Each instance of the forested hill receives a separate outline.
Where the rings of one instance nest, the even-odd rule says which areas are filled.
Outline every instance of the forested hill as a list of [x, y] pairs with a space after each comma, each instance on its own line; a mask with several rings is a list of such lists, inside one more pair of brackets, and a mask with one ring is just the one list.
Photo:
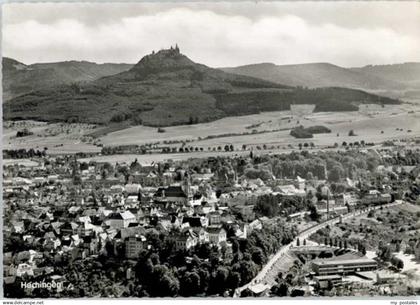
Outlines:
[[351, 70], [359, 73], [363, 73], [375, 77], [379, 77], [386, 80], [390, 81], [397, 82], [404, 84], [406, 88], [420, 89], [420, 63], [416, 62], [410, 62], [408, 63], [399, 64], [381, 65], [370, 65], [359, 68], [351, 68]]
[[388, 90], [395, 89], [405, 89], [406, 87], [401, 78], [396, 77], [392, 78], [384, 78], [382, 73], [367, 73], [366, 69], [350, 69], [341, 67], [328, 63], [317, 63], [286, 65], [277, 65], [270, 63], [262, 63], [229, 68], [222, 68], [223, 71], [248, 76], [256, 77], [278, 83], [294, 86], [302, 86], [314, 88], [321, 87], [339, 87], [356, 88], [366, 90], [373, 90], [384, 89]]
[[134, 65], [128, 64], [118, 64], [110, 63], [98, 64], [86, 61], [71, 61], [48, 63], [39, 63], [28, 65], [7, 57], [3, 57], [2, 61], [3, 83], [3, 99], [8, 100], [17, 96], [29, 93], [33, 91], [63, 84], [71, 84], [76, 82], [91, 81], [102, 77], [119, 73], [129, 69]]
[[316, 104], [315, 111], [346, 111], [357, 110], [360, 103], [396, 104], [400, 101], [367, 93], [363, 91], [336, 87], [315, 89], [296, 88], [252, 77], [232, 74], [194, 62], [180, 52], [178, 47], [159, 51], [146, 56], [130, 69], [120, 73], [84, 83], [57, 84], [16, 97], [5, 103], [3, 112], [5, 119], [34, 119], [48, 121], [64, 121], [97, 123], [124, 122], [154, 126], [163, 126], [211, 121], [222, 117], [290, 109], [290, 104]]

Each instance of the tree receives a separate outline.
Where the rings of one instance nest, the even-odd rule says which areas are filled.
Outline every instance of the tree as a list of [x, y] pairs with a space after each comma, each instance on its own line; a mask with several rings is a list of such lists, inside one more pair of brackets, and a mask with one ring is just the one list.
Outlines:
[[320, 218], [320, 214], [319, 216], [317, 209], [315, 205], [311, 204], [309, 207], [309, 211], [310, 211], [309, 217], [310, 217], [312, 221], [316, 221]]
[[90, 167], [89, 166], [86, 162], [82, 162], [81, 164], [80, 162], [80, 169], [81, 171], [86, 170]]
[[259, 268], [257, 266], [252, 260], [244, 260], [239, 263], [239, 269], [237, 270], [241, 275], [242, 284], [248, 283], [250, 281], [254, 278], [257, 273]]
[[379, 247], [378, 252], [378, 256], [384, 261], [390, 261], [392, 257], [392, 250], [390, 246], [388, 245], [383, 245]]
[[393, 256], [390, 261], [392, 265], [399, 269], [400, 270], [404, 268], [404, 262], [399, 258], [395, 256]]
[[105, 180], [108, 176], [109, 174], [107, 170], [105, 169], [104, 169], [101, 174], [102, 181], [103, 180]]
[[345, 172], [342, 166], [339, 165], [335, 165], [331, 170], [328, 176], [329, 180], [335, 182], [340, 182], [343, 177]]
[[150, 292], [151, 296], [164, 297], [172, 297], [177, 295], [180, 287], [179, 281], [170, 270], [166, 266], [162, 265], [155, 265], [153, 269], [152, 275], [150, 281], [146, 282], [149, 293]]
[[396, 267], [401, 270], [404, 269], [404, 262], [400, 259], [398, 259]]
[[348, 134], [348, 136], [356, 136], [356, 135], [354, 131], [355, 130], [350, 130]]
[[73, 183], [76, 185], [80, 185], [82, 182], [81, 176], [77, 174], [73, 176]]
[[308, 181], [309, 180], [314, 180], [314, 176], [312, 172], [308, 172], [306, 177]]
[[263, 264], [266, 260], [265, 254], [261, 248], [256, 248], [252, 254], [252, 260], [258, 265], [263, 265]]
[[300, 239], [298, 238], [297, 237], [296, 246], [300, 246]]
[[280, 209], [277, 201], [275, 197], [267, 195], [263, 195], [265, 196], [260, 196], [257, 200], [257, 202], [254, 209], [258, 214], [269, 217], [273, 217], [278, 216], [279, 212], [280, 214]]
[[283, 297], [288, 295], [288, 288], [287, 284], [283, 281], [272, 287], [271, 291], [274, 295], [278, 296]]
[[180, 294], [183, 296], [194, 296], [200, 293], [200, 285], [201, 287], [200, 279], [201, 281], [199, 274], [196, 272], [186, 272], [180, 279]]
[[213, 277], [211, 285], [211, 289], [213, 293], [221, 294], [222, 293], [226, 290], [227, 286], [227, 282], [229, 275], [229, 270], [225, 267], [219, 267], [216, 271], [216, 272], [213, 276]]
[[365, 245], [364, 245], [361, 243], [359, 243], [358, 246], [358, 251], [364, 255], [366, 255], [366, 249]]

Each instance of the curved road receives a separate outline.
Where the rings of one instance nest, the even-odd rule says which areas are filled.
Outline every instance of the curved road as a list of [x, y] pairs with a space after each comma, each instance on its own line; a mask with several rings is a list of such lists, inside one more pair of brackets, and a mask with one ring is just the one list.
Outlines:
[[[318, 230], [327, 226], [328, 225], [337, 224], [340, 220], [339, 216], [328, 220], [309, 228], [302, 231], [296, 236], [292, 242], [280, 248], [280, 250], [273, 256], [270, 259], [260, 271], [253, 280], [243, 286], [236, 289], [233, 297], [239, 297], [242, 291], [256, 284], [264, 283], [264, 279], [266, 275], [277, 261], [285, 254], [287, 253], [292, 245], [296, 243], [298, 239], [302, 240], [307, 238]], [[362, 210], [353, 211], [353, 212], [341, 215], [341, 219], [345, 220], [349, 218], [365, 214], [372, 210], [376, 210], [381, 208], [387, 208], [401, 204], [403, 203], [400, 199], [396, 201], [388, 204], [370, 207]]]

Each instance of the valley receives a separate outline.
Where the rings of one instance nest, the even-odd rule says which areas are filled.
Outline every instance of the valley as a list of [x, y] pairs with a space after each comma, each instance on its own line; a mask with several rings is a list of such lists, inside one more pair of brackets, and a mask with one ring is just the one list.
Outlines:
[[[248, 150], [264, 150], [274, 152], [287, 152], [298, 148], [299, 143], [314, 143], [315, 148], [333, 147], [336, 142], [340, 147], [343, 142], [363, 141], [378, 144], [388, 140], [401, 140], [414, 138], [420, 134], [420, 108], [415, 104], [392, 105], [383, 107], [371, 104], [361, 106], [359, 111], [349, 112], [311, 112], [311, 106], [305, 112], [300, 108], [289, 111], [266, 112], [252, 115], [230, 117], [206, 123], [165, 127], [158, 133], [158, 128], [146, 126], [134, 126], [111, 132], [97, 138], [89, 136], [93, 133], [99, 133], [107, 127], [92, 124], [62, 123], [52, 123], [28, 121], [19, 121], [14, 124], [4, 124], [3, 143], [4, 149], [34, 148], [39, 149], [47, 148], [50, 154], [74, 153], [79, 152], [100, 154], [102, 147], [125, 145], [140, 145], [153, 144], [157, 147], [167, 147], [180, 148], [183, 142], [186, 146], [198, 147], [200, 150], [187, 153], [157, 153], [135, 156], [130, 154], [93, 157], [99, 161], [113, 161], [132, 160], [136, 157], [145, 163], [149, 163], [167, 159], [187, 159], [193, 157], [202, 157], [243, 153], [243, 145]], [[321, 125], [332, 129], [330, 134], [315, 134], [313, 138], [307, 139], [296, 139], [290, 135], [290, 129], [300, 125], [307, 127]], [[35, 134], [20, 138], [16, 138], [16, 132], [26, 127]], [[224, 152], [224, 146], [232, 144], [235, 148], [235, 152]], [[351, 129], [355, 132], [354, 136], [347, 135]], [[221, 150], [216, 149], [221, 146]]]

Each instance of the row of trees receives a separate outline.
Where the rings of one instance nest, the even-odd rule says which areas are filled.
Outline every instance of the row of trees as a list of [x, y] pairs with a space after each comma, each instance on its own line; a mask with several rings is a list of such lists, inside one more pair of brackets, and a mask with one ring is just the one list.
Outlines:
[[33, 135], [33, 132], [32, 132], [26, 128], [25, 128], [22, 130], [17, 131], [16, 136], [17, 137], [23, 137], [31, 135]]
[[46, 156], [46, 154], [47, 148], [43, 148], [45, 149], [41, 151], [39, 150], [35, 150], [31, 148], [31, 149], [26, 150], [28, 149], [7, 150], [3, 150], [3, 158], [6, 159], [23, 159], [37, 157], [42, 157]]

